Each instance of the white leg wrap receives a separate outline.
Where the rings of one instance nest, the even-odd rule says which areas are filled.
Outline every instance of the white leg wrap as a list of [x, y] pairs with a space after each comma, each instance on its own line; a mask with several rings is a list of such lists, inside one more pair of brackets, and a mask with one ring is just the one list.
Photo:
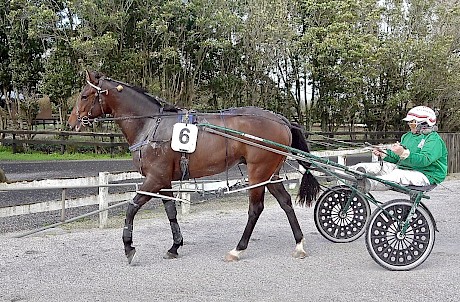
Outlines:
[[229, 254], [239, 259], [240, 259], [240, 257], [243, 252], [244, 251], [238, 251], [235, 249], [234, 249], [230, 251]]
[[293, 257], [302, 259], [306, 257], [307, 255], [306, 251], [304, 249], [304, 239], [303, 239], [297, 244], [296, 245], [295, 250], [293, 254]]
[[233, 261], [237, 261], [239, 260], [241, 255], [244, 252], [242, 251], [238, 251], [235, 249], [233, 249], [226, 254], [225, 259], [225, 260], [229, 262]]

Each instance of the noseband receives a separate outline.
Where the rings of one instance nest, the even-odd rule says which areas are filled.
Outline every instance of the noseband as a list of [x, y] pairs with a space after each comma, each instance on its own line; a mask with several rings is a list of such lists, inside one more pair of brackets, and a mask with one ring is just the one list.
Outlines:
[[[77, 121], [79, 121], [83, 126], [91, 125], [91, 122], [90, 117], [91, 119], [93, 109], [95, 105], [96, 101], [93, 101], [91, 107], [86, 116], [80, 116], [80, 112], [78, 104], [77, 107], [77, 114], [76, 112], [77, 117]], [[97, 103], [99, 103], [102, 114], [105, 115], [105, 113], [103, 107], [101, 96], [102, 93], [105, 93], [107, 96], [109, 91], [110, 90], [106, 89], [105, 90], [100, 87], [93, 84], [87, 80], [87, 84], [88, 84], [95, 89], [96, 89], [96, 97]]]

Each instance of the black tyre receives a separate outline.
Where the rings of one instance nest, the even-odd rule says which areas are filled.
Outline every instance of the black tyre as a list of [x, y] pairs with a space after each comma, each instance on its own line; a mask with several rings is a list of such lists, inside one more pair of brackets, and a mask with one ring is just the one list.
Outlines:
[[396, 199], [388, 202], [382, 205], [382, 209], [378, 208], [374, 211], [369, 221], [369, 227], [366, 233], [366, 245], [369, 253], [376, 262], [383, 267], [389, 270], [409, 270], [418, 266], [424, 262], [430, 254], [434, 245], [435, 239], [435, 222], [429, 211], [423, 206], [419, 206], [412, 217], [408, 228], [403, 236], [400, 231], [402, 226], [412, 207], [412, 202], [404, 199]]
[[317, 228], [321, 235], [333, 242], [340, 243], [344, 243], [353, 241], [360, 237], [365, 231], [366, 223], [370, 214], [370, 207], [368, 201], [355, 193], [351, 199], [349, 207], [344, 211], [346, 205], [353, 193], [352, 189], [344, 185], [340, 185], [327, 189], [320, 197], [316, 203], [314, 211], [314, 220]]

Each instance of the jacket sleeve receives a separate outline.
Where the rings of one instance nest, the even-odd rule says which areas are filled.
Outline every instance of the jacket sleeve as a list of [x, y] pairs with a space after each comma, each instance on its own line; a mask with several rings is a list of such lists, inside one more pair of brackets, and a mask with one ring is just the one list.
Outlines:
[[[400, 156], [395, 153], [389, 149], [387, 149], [385, 150], [387, 154], [384, 158], [384, 161], [396, 164], [399, 162], [400, 162]], [[404, 141], [407, 134], [404, 134], [401, 138], [401, 142], [403, 142]]]
[[437, 160], [442, 156], [442, 146], [438, 136], [436, 135], [428, 135], [425, 139], [423, 147], [414, 152], [412, 151], [406, 159], [399, 161], [399, 164], [403, 166], [417, 168], [422, 168], [428, 166]]
[[387, 149], [384, 151], [388, 154], [384, 157], [384, 161], [396, 164], [397, 163], [400, 161], [400, 157], [395, 153], [389, 149]]

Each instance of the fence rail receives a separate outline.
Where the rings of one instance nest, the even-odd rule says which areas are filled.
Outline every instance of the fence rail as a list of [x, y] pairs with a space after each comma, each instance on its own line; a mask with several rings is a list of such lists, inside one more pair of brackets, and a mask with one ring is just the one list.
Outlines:
[[[108, 222], [108, 214], [107, 210], [117, 205], [108, 205], [119, 202], [120, 205], [133, 198], [137, 190], [137, 185], [141, 182], [142, 176], [136, 172], [132, 172], [113, 174], [106, 172], [101, 172], [98, 177], [91, 177], [71, 179], [52, 179], [26, 182], [28, 181], [12, 183], [0, 183], [0, 191], [33, 190], [56, 189], [62, 190], [61, 200], [57, 200], [37, 203], [4, 207], [0, 207], [0, 217], [6, 217], [52, 211], [61, 211], [61, 219], [62, 223], [75, 221], [78, 217], [65, 221], [65, 210], [71, 208], [93, 205], [99, 205], [99, 210], [94, 212], [83, 215], [81, 217], [98, 213], [100, 227], [105, 227]], [[204, 181], [193, 183], [187, 186], [182, 186], [182, 191], [181, 199], [190, 201], [190, 191], [220, 190], [220, 186], [225, 187], [228, 182], [216, 180], [214, 181]], [[449, 165], [449, 169], [454, 170], [454, 168], [458, 169], [458, 164], [455, 166], [458, 160], [460, 145], [460, 134], [442, 134], [443, 137], [451, 151]], [[338, 164], [346, 164], [346, 158], [350, 155], [368, 152], [366, 148], [346, 150], [333, 150], [318, 152], [312, 152], [315, 156], [324, 157], [338, 157]], [[66, 190], [74, 188], [97, 188], [99, 189], [98, 195], [89, 196], [71, 199], [67, 199]], [[120, 193], [115, 193], [109, 194], [108, 188], [112, 186], [134, 186], [136, 190]], [[190, 202], [185, 203], [181, 202], [181, 209], [183, 214], [187, 214], [190, 209]], [[288, 178], [292, 180], [300, 178], [299, 172], [291, 172]], [[115, 184], [112, 182], [118, 182], [138, 179], [138, 182]]]
[[[103, 209], [109, 209], [111, 204], [119, 202], [121, 203], [133, 199], [136, 190], [128, 190], [122, 193], [109, 193], [108, 187], [119, 186], [128, 186], [135, 187], [142, 182], [142, 176], [136, 172], [115, 173], [101, 172], [99, 176], [70, 179], [53, 179], [7, 183], [0, 183], [0, 191], [39, 190], [43, 190], [58, 189], [62, 190], [61, 200], [50, 201], [4, 207], [0, 207], [0, 217], [6, 217], [53, 211], [61, 211], [61, 221], [64, 221], [66, 209], [91, 205], [99, 205], [99, 219], [100, 227], [107, 226], [108, 213]], [[190, 201], [190, 192], [219, 192], [227, 186], [227, 180], [204, 180], [202, 181], [186, 182], [181, 184], [181, 199]], [[363, 148], [351, 150], [314, 152], [313, 155], [323, 157], [332, 156], [337, 157], [339, 163], [345, 164], [347, 155], [363, 153], [368, 150]], [[75, 188], [99, 188], [98, 194], [94, 195], [71, 199], [67, 199], [66, 190]], [[290, 181], [289, 186], [296, 185], [300, 176], [300, 172], [290, 172], [286, 177]], [[190, 202], [186, 203], [181, 203], [181, 210], [183, 214], [187, 214], [190, 209]], [[236, 184], [240, 179], [229, 180], [230, 185]], [[115, 182], [137, 180], [136, 182], [122, 183], [114, 183]], [[177, 190], [178, 182], [173, 183], [173, 190]], [[72, 222], [76, 219], [72, 217]]]
[[[23, 144], [36, 145], [49, 145], [60, 146], [61, 153], [65, 152], [68, 146], [92, 146], [96, 148], [106, 148], [112, 156], [118, 148], [124, 151], [128, 151], [128, 145], [121, 133], [73, 132], [75, 131], [43, 131], [21, 130], [0, 130], [0, 143], [4, 145], [9, 145], [13, 147], [13, 152], [17, 152], [19, 146]], [[404, 132], [370, 132], [360, 131], [352, 132], [343, 131], [339, 132], [315, 132], [311, 134], [309, 138], [313, 145], [325, 146], [326, 149], [337, 149], [339, 142], [344, 145], [348, 143], [358, 144], [366, 142], [373, 144], [386, 144], [396, 142]], [[449, 173], [456, 173], [460, 172], [460, 133], [440, 133], [441, 137], [445, 140], [449, 154]], [[331, 139], [338, 142], [329, 146]]]
[[[13, 153], [18, 152], [18, 147], [24, 144], [33, 145], [47, 145], [60, 146], [60, 152], [64, 153], [68, 146], [92, 146], [96, 148], [108, 148], [111, 155], [113, 155], [116, 148], [120, 147], [126, 151], [128, 150], [128, 145], [125, 140], [123, 134], [119, 133], [78, 132], [70, 131], [54, 131], [14, 130], [0, 130], [0, 143], [4, 145], [8, 145], [12, 146]], [[88, 140], [89, 137], [93, 140]]]

